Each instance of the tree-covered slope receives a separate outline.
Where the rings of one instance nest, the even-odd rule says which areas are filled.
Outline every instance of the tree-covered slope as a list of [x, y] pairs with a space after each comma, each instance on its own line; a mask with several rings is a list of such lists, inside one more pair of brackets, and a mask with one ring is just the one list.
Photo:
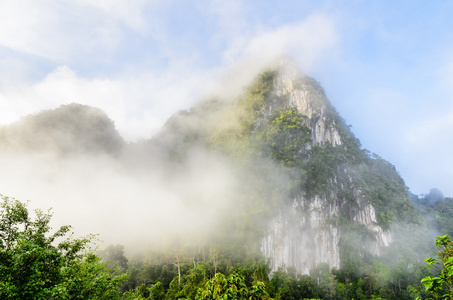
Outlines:
[[100, 109], [80, 104], [72, 103], [73, 104], [63, 105], [55, 109], [47, 110], [31, 115], [24, 117], [20, 120], [8, 126], [4, 126], [0, 128], [0, 150], [5, 151], [31, 153], [53, 151], [61, 154], [78, 153], [118, 153], [124, 144], [123, 140], [115, 129], [113, 121]]

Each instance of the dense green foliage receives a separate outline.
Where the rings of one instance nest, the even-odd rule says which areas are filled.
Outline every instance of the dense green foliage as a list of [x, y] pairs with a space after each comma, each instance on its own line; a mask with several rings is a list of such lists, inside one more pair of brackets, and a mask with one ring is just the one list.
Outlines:
[[397, 172], [394, 166], [374, 153], [367, 161], [368, 168], [364, 169], [361, 174], [364, 185], [363, 185], [368, 201], [376, 208], [378, 223], [384, 228], [388, 228], [391, 223], [395, 221], [416, 224], [421, 223], [421, 218], [416, 212], [408, 197], [408, 190], [403, 180]]
[[445, 197], [440, 190], [433, 188], [428, 194], [419, 196], [411, 195], [411, 199], [417, 211], [424, 217], [426, 221], [429, 225], [437, 230], [441, 235], [446, 235], [453, 236], [453, 198]]
[[259, 281], [250, 288], [248, 288], [244, 281], [244, 277], [240, 275], [233, 273], [226, 277], [221, 273], [216, 273], [214, 277], [206, 282], [204, 286], [198, 290], [195, 299], [200, 300], [239, 299], [247, 300], [270, 299], [265, 289], [264, 283]]
[[[370, 255], [363, 261], [358, 253], [353, 252], [340, 270], [331, 270], [327, 264], [322, 264], [310, 271], [309, 275], [296, 275], [291, 269], [270, 274], [267, 261], [258, 254], [248, 251], [239, 245], [220, 244], [202, 247], [194, 251], [187, 247], [179, 251], [180, 259], [181, 279], [179, 280], [177, 263], [173, 255], [174, 251], [153, 251], [131, 258], [128, 272], [130, 276], [124, 287], [123, 299], [195, 299], [202, 296], [203, 292], [214, 300], [215, 283], [220, 284], [216, 291], [232, 289], [227, 293], [238, 293], [242, 288], [245, 293], [259, 290], [261, 296], [268, 296], [274, 299], [411, 299], [418, 297], [424, 299], [429, 297], [420, 281], [425, 276], [433, 275], [418, 258], [415, 250], [419, 250], [425, 253], [430, 251], [422, 246], [415, 249], [404, 247], [404, 240], [394, 248], [390, 248], [378, 258]], [[237, 280], [235, 287], [231, 287], [231, 280]], [[350, 244], [351, 250], [358, 245], [354, 242]], [[414, 233], [414, 228], [409, 229]]]
[[[48, 237], [50, 215], [37, 211], [36, 221], [30, 220], [26, 206], [18, 201], [3, 197], [1, 227], [1, 271], [0, 292], [3, 299], [92, 299], [189, 299], [216, 299], [221, 295], [236, 299], [247, 296], [257, 299], [412, 299], [417, 296], [427, 297], [420, 283], [421, 277], [432, 275], [413, 258], [414, 254], [403, 248], [391, 248], [379, 258], [369, 256], [364, 260], [353, 250], [360, 246], [360, 241], [355, 244], [353, 238], [349, 237], [350, 259], [343, 258], [343, 268], [330, 270], [328, 265], [322, 264], [310, 271], [310, 275], [297, 276], [290, 270], [286, 272], [280, 271], [270, 274], [267, 262], [258, 252], [238, 243], [230, 243], [228, 239], [220, 243], [211, 242], [200, 247], [172, 243], [166, 250], [144, 252], [127, 261], [121, 245], [112, 245], [99, 252], [112, 267], [110, 272], [97, 256], [86, 251], [90, 238], [75, 239], [67, 238], [55, 245], [56, 241], [66, 235], [70, 227], [65, 227]], [[122, 287], [123, 294], [118, 291], [120, 280], [127, 274], [127, 278]], [[389, 263], [386, 259], [400, 258], [397, 263]], [[121, 276], [112, 276], [112, 272], [121, 273]]]
[[90, 252], [88, 246], [93, 237], [81, 238], [66, 237], [70, 230], [70, 226], [63, 226], [53, 234], [47, 236], [50, 229], [49, 225], [51, 214], [46, 214], [39, 210], [36, 211], [36, 219], [32, 220], [25, 204], [1, 195], [0, 228], [0, 299], [119, 299], [118, 289], [121, 281], [126, 275], [112, 277], [105, 264], [101, 262], [99, 257]]
[[306, 153], [304, 151], [311, 142], [311, 134], [309, 129], [303, 125], [303, 116], [294, 109], [289, 109], [287, 110], [276, 111], [272, 116], [271, 114], [268, 119], [259, 129], [256, 134], [259, 148], [258, 148], [261, 153], [267, 157], [271, 157], [275, 162], [280, 163], [286, 166], [293, 166], [302, 162]]
[[443, 236], [437, 236], [436, 245], [438, 247], [437, 258], [428, 257], [425, 261], [428, 265], [428, 269], [434, 266], [438, 268], [438, 273], [436, 277], [427, 276], [420, 281], [424, 284], [426, 290], [435, 296], [436, 299], [440, 297], [443, 299], [453, 299], [453, 242], [450, 236], [445, 235]]

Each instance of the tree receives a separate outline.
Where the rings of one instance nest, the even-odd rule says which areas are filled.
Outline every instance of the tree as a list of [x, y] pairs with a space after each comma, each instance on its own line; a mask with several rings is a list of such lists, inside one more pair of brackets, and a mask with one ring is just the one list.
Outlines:
[[422, 279], [421, 282], [425, 287], [426, 291], [434, 295], [436, 299], [442, 294], [442, 298], [453, 299], [453, 242], [450, 236], [445, 235], [443, 236], [438, 236], [436, 241], [436, 245], [439, 249], [437, 252], [437, 258], [428, 257], [425, 261], [428, 265], [428, 269], [433, 265], [438, 268], [438, 276], [432, 278], [429, 276]]
[[109, 266], [118, 268], [119, 273], [123, 273], [127, 270], [128, 266], [128, 260], [124, 255], [124, 246], [122, 245], [109, 245], [108, 247], [101, 251], [97, 253], [106, 263]]
[[221, 273], [216, 273], [212, 279], [207, 281], [204, 287], [199, 289], [195, 299], [200, 300], [205, 300], [236, 299], [240, 300], [243, 299], [254, 300], [263, 299], [261, 300], [267, 299], [271, 300], [265, 289], [264, 283], [258, 281], [257, 283], [250, 288], [246, 286], [244, 278], [240, 275], [232, 273], [227, 277]]
[[51, 213], [44, 213], [40, 210], [35, 210], [36, 217], [33, 221], [30, 217], [26, 204], [14, 199], [0, 195], [2, 200], [0, 214], [0, 299], [119, 299], [119, 285], [126, 275], [112, 276], [107, 267], [100, 258], [91, 252], [89, 246], [95, 236], [72, 238], [70, 226], [61, 226], [54, 234], [49, 234], [50, 228]]
[[217, 272], [217, 269], [219, 262], [222, 256], [221, 249], [220, 245], [214, 244], [210, 246], [210, 256], [211, 260], [214, 265], [214, 276]]

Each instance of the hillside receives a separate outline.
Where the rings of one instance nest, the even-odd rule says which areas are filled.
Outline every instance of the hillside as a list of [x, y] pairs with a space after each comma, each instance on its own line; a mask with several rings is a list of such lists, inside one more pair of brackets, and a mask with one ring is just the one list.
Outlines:
[[[349, 236], [357, 234], [361, 247], [353, 250], [362, 256], [366, 254], [377, 255], [392, 242], [391, 224], [396, 222], [412, 224], [420, 223], [421, 219], [412, 206], [403, 180], [392, 165], [378, 156], [360, 148], [360, 144], [348, 127], [329, 102], [321, 86], [313, 79], [299, 73], [287, 65], [282, 67], [262, 73], [248, 89], [247, 93], [237, 100], [228, 102], [212, 99], [200, 103], [189, 111], [181, 112], [168, 121], [162, 132], [151, 142], [162, 146], [164, 151], [181, 160], [189, 147], [205, 147], [213, 151], [220, 152], [232, 159], [232, 163], [242, 164], [247, 178], [243, 178], [244, 184], [250, 185], [250, 176], [256, 186], [245, 202], [244, 209], [249, 219], [242, 222], [250, 224], [248, 229], [260, 233], [262, 254], [271, 259], [271, 270], [294, 268], [297, 274], [308, 274], [310, 270], [323, 263], [327, 263], [330, 267], [341, 268], [342, 258], [351, 254], [351, 249], [347, 247]], [[284, 186], [278, 182], [284, 178]]]
[[73, 104], [65, 105], [55, 109], [42, 111], [35, 114], [24, 117], [17, 122], [0, 128], [0, 150], [16, 152], [56, 152], [63, 155], [74, 153], [118, 153], [122, 147], [124, 142], [115, 128], [113, 123], [104, 112], [96, 108], [74, 103]]
[[[64, 192], [73, 181], [78, 184], [74, 190], [85, 187], [97, 196], [86, 201], [93, 211], [80, 211], [81, 216], [92, 215], [86, 226], [108, 222], [107, 230], [122, 230], [127, 236], [154, 245], [136, 249], [139, 254], [126, 265], [121, 249], [114, 257], [121, 258], [121, 271], [129, 270], [131, 277], [121, 290], [149, 295], [154, 287], [168, 299], [193, 296], [204, 281], [218, 272], [243, 275], [249, 286], [257, 280], [264, 281], [269, 294], [278, 299], [290, 299], [288, 295], [331, 298], [346, 293], [342, 299], [366, 299], [373, 295], [388, 299], [406, 299], [423, 293], [419, 280], [424, 273], [421, 259], [431, 250], [428, 241], [432, 238], [421, 215], [415, 210], [404, 182], [394, 166], [377, 155], [361, 147], [360, 143], [330, 102], [320, 84], [284, 63], [260, 73], [238, 98], [225, 99], [220, 95], [199, 101], [191, 109], [174, 114], [154, 138], [126, 144], [117, 132], [112, 121], [99, 109], [77, 104], [71, 104], [25, 117], [16, 123], [0, 128], [1, 151], [21, 162], [23, 157], [38, 153], [51, 153], [60, 164], [51, 176], [53, 185], [57, 187], [62, 180]], [[89, 177], [79, 183], [81, 172]], [[417, 235], [418, 239], [408, 239], [408, 233]], [[112, 207], [119, 207], [117, 214]]]

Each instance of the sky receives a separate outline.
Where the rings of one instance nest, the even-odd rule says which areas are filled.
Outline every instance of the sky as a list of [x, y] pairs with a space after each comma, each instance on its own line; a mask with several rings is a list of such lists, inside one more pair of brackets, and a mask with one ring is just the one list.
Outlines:
[[214, 91], [221, 80], [246, 61], [263, 62], [283, 53], [294, 57], [303, 73], [315, 78], [324, 88], [328, 97], [366, 149], [376, 153], [393, 164], [414, 194], [427, 194], [431, 188], [438, 188], [447, 196], [453, 196], [453, 159], [449, 149], [453, 149], [453, 86], [453, 1], [315, 1], [293, 0], [280, 1], [212, 0], [179, 0], [68, 0], [64, 1], [0, 0], [0, 125], [9, 124], [26, 115], [74, 102], [99, 107], [113, 119], [119, 132], [128, 141], [152, 137], [174, 112], [191, 107], [197, 100]]

